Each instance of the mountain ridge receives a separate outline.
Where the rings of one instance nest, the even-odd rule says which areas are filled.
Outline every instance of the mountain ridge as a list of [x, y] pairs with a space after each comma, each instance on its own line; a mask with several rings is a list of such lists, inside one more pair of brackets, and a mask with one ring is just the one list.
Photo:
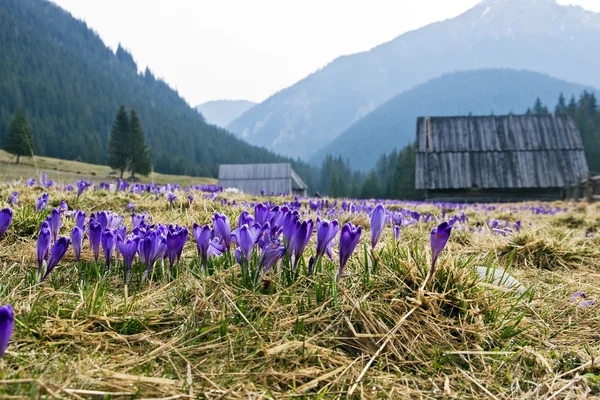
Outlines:
[[393, 96], [445, 73], [484, 68], [510, 68], [537, 71], [570, 81], [600, 86], [600, 77], [595, 71], [600, 69], [600, 59], [592, 55], [600, 53], [600, 14], [587, 11], [580, 7], [562, 6], [551, 0], [497, 1], [491, 0], [479, 4], [455, 18], [433, 23], [419, 29], [407, 32], [368, 51], [340, 57], [289, 87], [281, 90], [245, 113], [228, 125], [228, 129], [251, 143], [262, 146], [281, 154], [307, 159], [333, 140], [336, 136]]

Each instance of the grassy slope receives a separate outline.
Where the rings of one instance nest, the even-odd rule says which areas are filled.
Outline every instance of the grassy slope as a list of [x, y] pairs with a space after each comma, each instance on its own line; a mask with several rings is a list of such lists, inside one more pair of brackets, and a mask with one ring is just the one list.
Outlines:
[[[314, 397], [319, 393], [343, 398], [387, 337], [391, 339], [367, 370], [355, 393], [356, 398], [436, 398], [456, 396], [460, 398], [547, 398], [560, 391], [560, 396], [580, 397], [599, 392], [598, 370], [586, 363], [600, 354], [600, 308], [577, 308], [568, 303], [572, 293], [583, 289], [592, 299], [599, 296], [600, 265], [599, 238], [586, 238], [585, 229], [600, 233], [600, 207], [596, 205], [555, 203], [570, 208], [568, 213], [541, 216], [528, 211], [492, 211], [487, 215], [466, 209], [472, 227], [491, 217], [523, 221], [523, 232], [512, 237], [455, 230], [443, 255], [433, 283], [423, 293], [418, 290], [429, 263], [428, 239], [433, 223], [419, 224], [403, 228], [401, 240], [395, 245], [390, 228], [386, 228], [378, 248], [379, 270], [365, 280], [362, 246], [369, 242], [368, 220], [365, 216], [341, 217], [364, 226], [359, 252], [351, 258], [338, 291], [338, 305], [329, 292], [320, 303], [316, 298], [316, 286], [330, 287], [327, 274], [300, 278], [293, 286], [284, 285], [280, 275], [271, 273], [271, 291], [249, 290], [238, 283], [239, 265], [207, 277], [198, 269], [195, 246], [190, 240], [185, 247], [180, 275], [171, 283], [158, 265], [152, 283], [139, 284], [139, 265], [125, 296], [120, 265], [99, 282], [92, 259], [87, 241], [84, 245], [84, 261], [79, 265], [74, 264], [72, 249], [44, 285], [34, 284], [36, 230], [44, 216], [35, 216], [31, 207], [42, 188], [19, 188], [22, 206], [15, 209], [15, 221], [0, 243], [0, 302], [14, 305], [18, 322], [8, 352], [0, 362], [0, 395], [24, 395], [89, 396], [91, 392], [133, 394], [143, 398], [188, 395], [204, 398]], [[76, 204], [73, 193], [50, 191], [52, 206], [64, 199], [73, 207], [89, 211], [99, 207], [126, 214], [125, 206], [130, 200], [160, 223], [208, 224], [214, 211], [226, 212], [233, 222], [243, 208], [197, 197], [191, 208], [180, 204], [168, 209], [165, 198], [87, 191]], [[513, 274], [527, 286], [534, 285], [535, 295], [519, 301], [493, 285], [476, 283], [469, 265], [507, 265], [513, 248]], [[429, 204], [416, 207], [423, 212], [442, 212]], [[64, 235], [74, 223], [65, 220]], [[0, 194], [4, 199], [11, 188], [4, 188]], [[308, 253], [314, 253], [314, 235]], [[396, 335], [384, 336], [396, 326]]]
[[[0, 149], [0, 181], [4, 181], [16, 179], [26, 179], [30, 177], [39, 177], [41, 173], [46, 173], [49, 179], [62, 182], [74, 182], [81, 179], [91, 180], [95, 182], [114, 180], [119, 176], [111, 173], [111, 168], [107, 166], [90, 164], [81, 162], [64, 160], [47, 157], [42, 157], [38, 156], [21, 158], [20, 166], [14, 163], [15, 157]], [[174, 183], [178, 183], [182, 185], [216, 183], [217, 179], [169, 175], [153, 173], [146, 177], [141, 177], [141, 182], [153, 182], [161, 184]]]

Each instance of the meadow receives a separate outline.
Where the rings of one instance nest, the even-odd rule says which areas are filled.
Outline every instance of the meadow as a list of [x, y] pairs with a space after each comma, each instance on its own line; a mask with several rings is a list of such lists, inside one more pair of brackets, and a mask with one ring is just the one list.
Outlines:
[[[0, 186], [0, 208], [12, 208], [12, 222], [0, 239], [0, 305], [11, 304], [15, 314], [12, 336], [0, 363], [0, 398], [379, 398], [579, 398], [600, 396], [600, 320], [596, 300], [600, 293], [600, 205], [572, 202], [471, 205], [391, 201], [294, 198], [290, 196], [248, 196], [209, 186], [88, 184], [78, 197], [77, 185], [22, 180]], [[42, 261], [42, 273], [51, 263], [54, 268], [42, 282], [37, 256], [45, 220], [53, 231], [61, 217], [56, 236], [70, 238], [75, 226], [83, 222], [83, 245], [77, 262], [72, 241], [59, 261], [51, 254]], [[122, 243], [135, 241], [138, 252], [127, 275], [123, 255], [111, 250], [109, 271], [105, 259], [105, 245], [119, 229], [127, 229]], [[430, 234], [444, 222], [449, 222], [452, 230], [432, 273], [432, 245], [436, 248], [436, 235]], [[99, 258], [95, 261], [88, 234], [100, 225], [112, 232], [103, 237]], [[490, 274], [502, 270], [520, 281], [520, 287], [481, 277], [476, 268]], [[144, 247], [156, 240], [164, 240], [163, 254], [156, 254]], [[203, 225], [211, 232], [205, 248], [198, 245]], [[306, 246], [297, 253], [299, 232], [308, 235]], [[226, 221], [234, 233], [234, 241], [226, 234]], [[252, 237], [251, 246], [244, 245], [244, 233]], [[372, 231], [382, 232], [373, 247]], [[182, 249], [177, 248], [177, 238], [184, 238]], [[340, 258], [347, 262], [340, 274]]]

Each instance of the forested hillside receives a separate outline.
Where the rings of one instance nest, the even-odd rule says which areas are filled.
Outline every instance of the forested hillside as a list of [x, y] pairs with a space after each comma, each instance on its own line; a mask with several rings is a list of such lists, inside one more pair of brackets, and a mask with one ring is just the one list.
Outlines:
[[36, 154], [67, 159], [76, 159], [93, 163], [106, 163], [109, 132], [120, 104], [136, 109], [146, 134], [155, 170], [162, 173], [215, 176], [219, 163], [283, 161], [282, 157], [243, 142], [224, 130], [205, 123], [201, 115], [187, 104], [178, 93], [147, 70], [140, 74], [132, 55], [120, 47], [115, 55], [84, 22], [75, 19], [70, 14], [46, 0], [1, 0], [0, 8], [0, 141], [6, 133], [10, 120], [19, 107], [23, 108], [32, 131]]

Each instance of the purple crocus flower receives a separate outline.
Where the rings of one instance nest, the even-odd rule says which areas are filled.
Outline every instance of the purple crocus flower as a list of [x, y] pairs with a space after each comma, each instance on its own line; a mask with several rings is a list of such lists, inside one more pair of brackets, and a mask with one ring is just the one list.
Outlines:
[[126, 207], [128, 211], [131, 211], [135, 209], [135, 204], [131, 202], [129, 202]]
[[254, 247], [258, 240], [262, 230], [259, 224], [255, 224], [250, 227], [246, 224], [244, 224], [237, 230], [236, 235], [236, 241], [240, 251], [244, 259], [250, 260]]
[[101, 238], [101, 242], [105, 257], [107, 271], [109, 271], [111, 266], [112, 254], [116, 246], [117, 236], [115, 230], [110, 228], [106, 228], [102, 233]]
[[0, 237], [6, 232], [13, 219], [13, 213], [12, 209], [8, 208], [7, 208], [0, 210]]
[[61, 212], [67, 212], [69, 210], [68, 207], [67, 203], [65, 201], [61, 201], [60, 205], [59, 207]]
[[14, 192], [13, 191], [9, 197], [8, 201], [10, 205], [14, 205], [18, 204], [18, 201], [19, 193], [15, 191]]
[[350, 257], [354, 251], [360, 239], [361, 235], [361, 226], [355, 227], [350, 223], [346, 223], [343, 227], [340, 234], [339, 253], [340, 263], [340, 267], [338, 273], [338, 281], [340, 280], [345, 266]]
[[269, 221], [270, 211], [269, 207], [261, 203], [259, 203], [255, 205], [254, 214], [255, 221], [261, 225], [261, 226], [268, 222]]
[[60, 237], [54, 244], [50, 253], [50, 257], [47, 266], [46, 270], [41, 280], [42, 283], [58, 264], [65, 255], [69, 245], [69, 239], [65, 237]]
[[95, 262], [97, 262], [99, 257], [100, 250], [100, 246], [102, 235], [102, 226], [97, 222], [93, 219], [90, 219], [90, 221], [88, 224], [88, 237], [94, 258]]
[[432, 263], [429, 275], [431, 278], [435, 270], [435, 265], [439, 256], [441, 252], [445, 247], [450, 235], [452, 228], [453, 227], [446, 222], [442, 222], [440, 225], [432, 230], [430, 238], [430, 244], [432, 251]]
[[60, 229], [62, 225], [62, 220], [60, 211], [58, 208], [54, 208], [52, 211], [50, 218], [50, 227], [52, 235], [52, 241], [54, 242], [57, 240]]
[[150, 231], [144, 239], [139, 242], [139, 252], [141, 258], [142, 252], [146, 267], [145, 275], [153, 268], [155, 263], [164, 256], [167, 246], [166, 237], [162, 234], [158, 231]]
[[173, 202], [177, 201], [177, 196], [175, 194], [171, 193], [169, 193], [167, 197], [167, 199], [171, 206], [173, 205]]
[[171, 269], [174, 265], [178, 265], [184, 247], [188, 237], [188, 229], [177, 226], [168, 230], [166, 241], [166, 253], [169, 259]]
[[316, 257], [317, 259], [321, 258], [326, 252], [330, 258], [332, 258], [331, 249], [335, 237], [339, 230], [339, 224], [337, 220], [334, 220], [330, 222], [326, 220], [322, 220], [318, 225], [317, 232], [317, 244]]
[[139, 245], [140, 238], [132, 234], [125, 239], [118, 235], [117, 242], [117, 246], [120, 252], [123, 256], [124, 261], [125, 279], [126, 285], [129, 281], [131, 268]]
[[592, 306], [596, 304], [596, 302], [592, 300], [586, 300], [587, 296], [583, 293], [585, 292], [577, 291], [579, 292], [574, 293], [572, 297], [571, 298], [571, 303], [575, 304], [579, 307], [588, 307]]
[[244, 210], [240, 215], [238, 219], [238, 227], [242, 227], [244, 225], [250, 226], [254, 224], [254, 218], [248, 211]]
[[76, 262], [79, 262], [82, 248], [83, 236], [83, 229], [77, 226], [75, 226], [72, 230], [71, 235], [71, 239], [73, 246], [75, 257]]
[[91, 183], [87, 182], [83, 180], [81, 180], [76, 183], [77, 185], [77, 197], [78, 199], [87, 187], [91, 186]]
[[85, 222], [86, 216], [85, 212], [78, 210], [75, 214], [75, 225], [84, 231], [85, 229]]
[[393, 229], [394, 239], [397, 241], [399, 241], [400, 237], [401, 229], [400, 225], [394, 225]]
[[229, 251], [231, 243], [231, 229], [229, 220], [227, 216], [219, 213], [215, 213], [213, 217], [213, 223], [215, 234], [221, 241], [224, 245], [224, 250]]
[[48, 193], [43, 193], [36, 201], [36, 212], [38, 212], [42, 211], [46, 208], [49, 197]]
[[193, 229], [193, 234], [196, 241], [197, 248], [199, 257], [200, 257], [202, 267], [205, 268], [208, 255], [208, 251], [210, 246], [211, 237], [211, 230], [209, 225], [201, 226], [194, 222]]
[[190, 193], [190, 195], [189, 193], [187, 197], [188, 203], [188, 205], [192, 206], [190, 205], [192, 204], [194, 200], [194, 196]]
[[[263, 268], [265, 274], [285, 255], [286, 251], [285, 247], [278, 241], [280, 240], [275, 240], [268, 244], [263, 251], [259, 262], [259, 266]], [[260, 270], [260, 268], [257, 268], [257, 274]]]
[[376, 208], [373, 211], [371, 217], [371, 224], [370, 228], [371, 232], [371, 240], [372, 248], [374, 249], [383, 231], [385, 223], [385, 209], [382, 204], [378, 204]]
[[294, 257], [293, 266], [293, 270], [295, 271], [297, 267], [299, 261], [311, 237], [313, 230], [314, 223], [312, 219], [299, 223], [295, 231], [294, 237], [292, 243], [291, 251]]
[[8, 346], [12, 333], [14, 325], [14, 313], [11, 305], [0, 306], [0, 357], [1, 359]]
[[44, 221], [40, 229], [40, 233], [37, 242], [37, 248], [38, 270], [38, 275], [41, 275], [42, 267], [44, 262], [47, 258], [50, 249], [51, 241], [51, 236], [50, 227], [47, 221]]

